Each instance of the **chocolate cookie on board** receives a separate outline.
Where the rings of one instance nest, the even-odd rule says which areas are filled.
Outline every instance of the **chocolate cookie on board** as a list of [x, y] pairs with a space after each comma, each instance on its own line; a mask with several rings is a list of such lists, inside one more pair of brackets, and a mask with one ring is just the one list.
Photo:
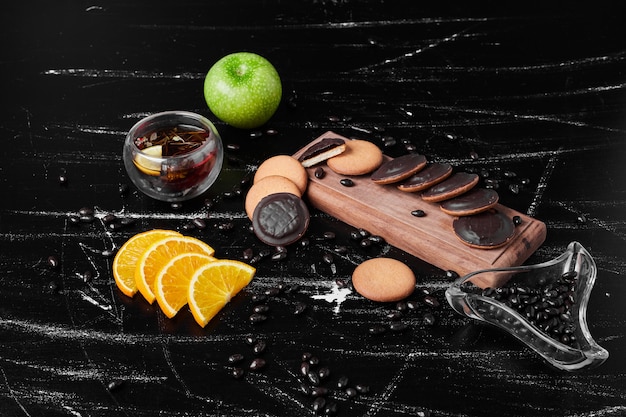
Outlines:
[[407, 154], [388, 161], [384, 163], [375, 171], [371, 174], [371, 180], [378, 184], [389, 184], [401, 181], [416, 173], [425, 167], [427, 163], [427, 159], [424, 155], [416, 154]]
[[479, 182], [479, 177], [477, 174], [461, 172], [454, 174], [445, 180], [429, 188], [422, 193], [422, 200], [430, 202], [438, 202], [458, 196], [472, 189]]
[[515, 225], [512, 219], [503, 213], [492, 208], [491, 210], [478, 214], [470, 216], [466, 216], [455, 219], [453, 223], [453, 228], [456, 235], [462, 242], [471, 247], [481, 249], [490, 249], [502, 246], [511, 240], [515, 233]]
[[417, 173], [413, 175], [397, 186], [399, 190], [407, 192], [416, 192], [424, 190], [435, 185], [449, 177], [452, 173], [453, 169], [451, 165], [446, 163], [432, 163]]

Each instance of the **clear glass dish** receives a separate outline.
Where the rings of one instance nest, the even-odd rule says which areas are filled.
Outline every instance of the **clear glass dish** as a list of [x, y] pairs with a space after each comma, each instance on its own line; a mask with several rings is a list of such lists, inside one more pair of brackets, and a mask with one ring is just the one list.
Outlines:
[[123, 150], [123, 159], [127, 173], [139, 190], [151, 197], [162, 201], [177, 202], [191, 199], [205, 192], [215, 181], [219, 175], [223, 161], [223, 143], [214, 125], [205, 117], [191, 112], [177, 111], [169, 111], [151, 115], [139, 121], [131, 128], [126, 137]]
[[[579, 242], [571, 242], [564, 253], [552, 260], [536, 265], [484, 270], [473, 272], [454, 281], [446, 292], [446, 298], [453, 309], [462, 315], [492, 324], [508, 332], [539, 354], [549, 363], [558, 369], [572, 371], [599, 366], [608, 358], [609, 353], [594, 341], [588, 328], [586, 315], [589, 298], [596, 278], [597, 270], [594, 260]], [[480, 278], [481, 274], [489, 274], [493, 282], [505, 282], [498, 288], [487, 288], [482, 290], [471, 283], [472, 279]]]

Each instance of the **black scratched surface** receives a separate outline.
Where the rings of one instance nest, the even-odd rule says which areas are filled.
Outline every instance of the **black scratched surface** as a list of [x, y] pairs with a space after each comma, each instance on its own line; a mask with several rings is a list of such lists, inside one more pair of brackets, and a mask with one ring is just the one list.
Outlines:
[[[329, 395], [342, 416], [626, 416], [626, 183], [626, 44], [624, 15], [610, 8], [502, 7], [494, 3], [477, 6], [401, 1], [224, 1], [130, 2], [116, 1], [12, 2], [1, 6], [0, 108], [0, 416], [312, 416], [311, 399], [299, 390], [301, 354], [311, 352], [332, 371], [325, 385], [332, 388], [341, 374], [371, 390], [353, 399], [334, 387]], [[291, 154], [327, 130], [383, 144], [393, 137], [397, 144], [383, 149], [391, 156], [403, 155], [406, 141], [431, 159], [480, 173], [485, 181], [497, 180], [502, 203], [547, 223], [547, 240], [529, 262], [548, 260], [562, 252], [570, 241], [579, 240], [594, 256], [599, 271], [588, 309], [589, 326], [596, 341], [611, 353], [607, 362], [597, 369], [568, 374], [553, 369], [508, 335], [454, 313], [442, 295], [449, 282], [444, 272], [383, 243], [366, 249], [350, 238], [351, 227], [313, 209], [308, 247], [292, 246], [285, 261], [261, 260], [255, 280], [204, 329], [197, 326], [186, 308], [172, 320], [138, 296], [131, 300], [116, 289], [105, 250], [115, 250], [135, 233], [157, 227], [179, 230], [212, 244], [218, 257], [240, 259], [245, 248], [267, 249], [249, 232], [241, 195], [232, 196], [263, 159], [280, 153]], [[260, 137], [216, 122], [225, 144], [233, 145], [217, 184], [205, 195], [178, 208], [151, 200], [131, 187], [127, 195], [119, 195], [120, 184], [130, 184], [120, 157], [125, 132], [141, 117], [162, 110], [190, 110], [212, 118], [202, 96], [203, 76], [217, 58], [240, 49], [257, 52], [272, 60], [283, 78], [284, 101]], [[403, 312], [406, 331], [375, 336], [367, 332], [374, 322], [387, 325], [396, 306], [377, 304], [337, 289], [336, 280], [348, 280], [357, 263], [384, 254], [409, 264], [417, 276], [416, 309]], [[255, 356], [245, 338], [266, 340], [265, 369], [235, 380], [226, 360], [232, 353], [243, 353], [245, 367]], [[282, 284], [298, 290], [268, 297], [269, 320], [255, 325], [248, 321], [257, 296]], [[108, 213], [135, 220], [134, 225], [112, 233], [101, 220]], [[73, 225], [68, 219], [84, 206], [96, 209], [95, 222]], [[183, 229], [196, 216], [207, 219], [206, 230]], [[338, 245], [348, 246], [347, 254], [334, 254], [332, 265], [322, 259]], [[423, 302], [424, 289], [432, 293], [442, 305], [432, 308]], [[56, 270], [46, 265], [50, 254], [60, 261]], [[302, 315], [292, 314], [299, 302], [308, 306]], [[327, 230], [336, 233], [334, 241], [321, 238]], [[426, 324], [425, 313], [434, 314], [435, 325]], [[86, 270], [94, 277], [87, 283], [82, 279]], [[232, 221], [232, 231], [220, 226]], [[205, 199], [217, 202], [207, 209]]]

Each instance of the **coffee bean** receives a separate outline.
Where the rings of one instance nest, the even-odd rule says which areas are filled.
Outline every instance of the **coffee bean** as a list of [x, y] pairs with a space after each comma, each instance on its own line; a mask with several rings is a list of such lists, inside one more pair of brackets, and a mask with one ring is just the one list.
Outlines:
[[358, 395], [358, 391], [355, 388], [351, 387], [347, 387], [345, 390], [345, 392], [349, 398], [353, 398], [357, 396]]
[[408, 327], [405, 323], [401, 322], [393, 322], [389, 325], [389, 329], [394, 332], [402, 332], [408, 329]]
[[322, 260], [327, 264], [331, 264], [334, 263], [334, 258], [331, 253], [326, 253], [322, 256]]
[[318, 386], [320, 383], [321, 382], [318, 373], [311, 370], [307, 373], [307, 375], [306, 376], [309, 382], [314, 386]]
[[244, 355], [239, 353], [235, 353], [235, 354], [230, 355], [227, 360], [228, 363], [231, 364], [235, 364], [241, 362], [245, 359]]
[[294, 313], [295, 315], [299, 315], [303, 313], [306, 310], [307, 306], [306, 304], [302, 302], [298, 302], [295, 307], [294, 309]]
[[512, 219], [514, 225], [517, 226], [521, 225], [523, 221], [522, 220], [521, 216], [517, 215], [514, 215]]
[[262, 313], [267, 313], [270, 309], [269, 305], [265, 304], [259, 304], [253, 308], [253, 310], [255, 313], [259, 313], [264, 314]]
[[425, 313], [423, 316], [424, 324], [431, 326], [435, 324], [436, 320], [434, 315], [430, 313]]
[[380, 335], [386, 333], [387, 329], [385, 326], [379, 324], [375, 324], [368, 328], [368, 333], [372, 335]]
[[327, 395], [329, 390], [328, 389], [327, 387], [319, 386], [317, 387], [313, 387], [310, 392], [310, 395], [314, 397], [326, 396]]
[[355, 390], [360, 394], [368, 394], [370, 390], [369, 386], [361, 384], [358, 384], [354, 386]]
[[314, 355], [312, 355], [308, 360], [308, 361], [311, 366], [315, 366], [319, 365], [320, 361], [318, 357]]
[[108, 383], [107, 386], [107, 390], [110, 392], [120, 389], [123, 385], [124, 382], [125, 381], [117, 379], [119, 380], [114, 380]]
[[271, 258], [274, 261], [281, 261], [286, 259], [288, 255], [287, 252], [277, 252], [273, 254]]
[[456, 272], [451, 270], [447, 270], [446, 272], [445, 270], [445, 277], [448, 279], [455, 279], [459, 278], [459, 274]]
[[318, 371], [318, 374], [320, 379], [323, 380], [329, 377], [331, 372], [329, 368], [324, 366], [325, 367], [321, 367]]
[[263, 315], [264, 314], [253, 313], [253, 314], [249, 316], [249, 321], [253, 324], [258, 324], [263, 322], [267, 320], [267, 316]]
[[259, 354], [263, 353], [266, 350], [267, 344], [264, 340], [259, 340], [253, 347], [253, 352], [258, 355]]
[[426, 216], [426, 214], [423, 210], [419, 209], [416, 209], [411, 212], [412, 215], [416, 217], [422, 217]]
[[326, 399], [323, 397], [317, 397], [313, 402], [311, 408], [312, 406], [312, 410], [316, 413], [321, 413], [323, 410], [326, 404]]
[[50, 268], [54, 269], [58, 268], [59, 264], [59, 262], [57, 258], [53, 255], [49, 255], [47, 259], [47, 264]]
[[315, 178], [320, 179], [324, 178], [326, 174], [325, 170], [322, 167], [318, 167], [314, 172], [314, 174]]
[[192, 224], [197, 228], [200, 230], [204, 230], [207, 226], [207, 225], [204, 219], [200, 218], [195, 218], [192, 220]]
[[432, 307], [436, 308], [440, 306], [440, 302], [434, 297], [430, 295], [428, 295], [424, 297], [424, 303]]
[[303, 376], [307, 376], [310, 371], [311, 366], [307, 358], [306, 360], [303, 356], [303, 362], [301, 362], [300, 367], [300, 372]]
[[232, 369], [231, 374], [235, 379], [240, 379], [244, 377], [245, 373], [245, 372], [242, 368], [238, 367], [236, 367]]
[[353, 180], [348, 178], [345, 178], [340, 180], [340, 184], [346, 187], [353, 187], [355, 184]]
[[333, 416], [337, 414], [338, 408], [337, 403], [333, 401], [332, 401], [328, 403], [328, 404], [324, 409], [324, 415], [331, 416]]
[[262, 369], [266, 366], [266, 361], [262, 358], [255, 358], [250, 364], [249, 369], [252, 371], [258, 371]]
[[327, 231], [323, 233], [323, 238], [326, 240], [332, 240], [336, 238], [336, 234], [334, 232], [330, 231]]

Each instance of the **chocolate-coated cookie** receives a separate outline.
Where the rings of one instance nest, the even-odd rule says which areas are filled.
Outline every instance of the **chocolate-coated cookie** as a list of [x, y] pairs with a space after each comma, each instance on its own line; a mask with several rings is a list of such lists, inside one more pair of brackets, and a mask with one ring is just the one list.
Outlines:
[[475, 188], [457, 197], [444, 201], [440, 205], [441, 209], [446, 213], [453, 216], [466, 216], [480, 213], [493, 207], [498, 203], [499, 197], [498, 193], [494, 189]]
[[296, 241], [302, 237], [308, 228], [310, 217], [308, 208], [301, 198], [291, 193], [274, 193], [265, 197], [259, 202], [254, 210], [252, 219], [254, 232], [257, 237], [263, 242], [269, 245], [276, 246], [286, 246]]
[[476, 215], [461, 217], [453, 221], [453, 228], [456, 235], [462, 242], [471, 247], [482, 249], [488, 249], [500, 247], [507, 243], [515, 235], [515, 225], [511, 218], [501, 212], [493, 209]]
[[422, 199], [429, 202], [440, 202], [460, 195], [468, 191], [478, 183], [479, 177], [477, 174], [461, 172], [455, 174], [443, 181], [428, 189], [422, 193]]
[[427, 160], [424, 155], [416, 154], [407, 154], [388, 161], [384, 163], [375, 171], [371, 174], [371, 180], [378, 184], [389, 184], [401, 181], [422, 170], [427, 165]]
[[421, 191], [433, 186], [449, 177], [452, 173], [453, 170], [451, 165], [446, 163], [432, 163], [417, 173], [413, 175], [397, 186], [399, 190], [407, 192], [416, 192]]

